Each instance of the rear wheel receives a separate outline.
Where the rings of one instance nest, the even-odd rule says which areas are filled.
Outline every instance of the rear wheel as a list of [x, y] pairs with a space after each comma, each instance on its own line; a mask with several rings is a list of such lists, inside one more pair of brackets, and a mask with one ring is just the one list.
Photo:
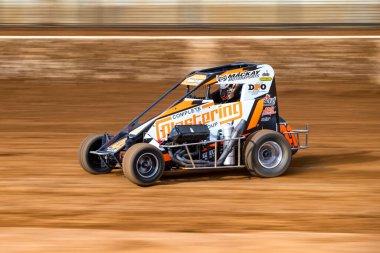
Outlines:
[[286, 171], [290, 164], [292, 154], [291, 149], [288, 142], [283, 135], [277, 132], [270, 130], [261, 130], [257, 132], [250, 135], [247, 139], [245, 143], [244, 152], [244, 158], [245, 164], [248, 170], [251, 174], [256, 175], [262, 177], [274, 177], [279, 176]]
[[102, 161], [99, 156], [95, 154], [92, 154], [89, 152], [98, 150], [102, 145], [102, 141], [103, 135], [92, 134], [85, 139], [84, 139], [80, 146], [78, 153], [78, 159], [83, 169], [89, 173], [94, 174], [102, 174], [111, 172], [112, 168], [110, 168], [104, 163]]
[[147, 186], [151, 185], [161, 177], [163, 173], [165, 165], [163, 157], [161, 151], [154, 146], [146, 143], [137, 143], [128, 149], [123, 159], [123, 171], [125, 176], [132, 182], [138, 185], [143, 186]]

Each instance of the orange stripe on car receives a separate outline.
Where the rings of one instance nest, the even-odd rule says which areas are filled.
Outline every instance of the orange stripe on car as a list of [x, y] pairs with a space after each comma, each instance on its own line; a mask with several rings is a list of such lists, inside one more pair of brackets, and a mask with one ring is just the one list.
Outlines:
[[250, 120], [247, 130], [251, 129], [257, 126], [258, 123], [261, 116], [263, 110], [264, 100], [265, 99], [260, 99], [257, 103], [256, 107]]
[[214, 105], [214, 102], [210, 102], [210, 103], [205, 104], [200, 107], [203, 109], [210, 107]]
[[[220, 75], [221, 76], [225, 75], [230, 74], [241, 72], [245, 71], [244, 70], [243, 68], [238, 68], [240, 69], [235, 69], [227, 71]], [[209, 85], [217, 82], [216, 77], [212, 79], [205, 83], [204, 85]]]
[[280, 132], [283, 133], [284, 137], [286, 138], [289, 143], [291, 147], [298, 147], [298, 143], [295, 134], [284, 134], [284, 132], [291, 132], [292, 130], [291, 126], [288, 123], [285, 127], [285, 125], [280, 125]]
[[196, 106], [193, 104], [193, 100], [185, 100], [164, 112], [157, 117], [161, 117], [172, 114], [179, 111], [184, 110], [191, 107]]

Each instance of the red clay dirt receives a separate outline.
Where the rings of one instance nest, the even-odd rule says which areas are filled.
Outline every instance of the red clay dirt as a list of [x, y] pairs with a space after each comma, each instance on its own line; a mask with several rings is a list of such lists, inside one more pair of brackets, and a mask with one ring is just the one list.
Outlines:
[[279, 178], [265, 179], [250, 176], [245, 170], [227, 170], [216, 172], [178, 173], [165, 174], [155, 187], [142, 188], [130, 183], [119, 170], [106, 175], [90, 175], [83, 171], [77, 162], [76, 151], [82, 139], [89, 133], [117, 132], [171, 85], [163, 83], [92, 82], [73, 84], [23, 80], [1, 80], [0, 91], [0, 252], [254, 252], [377, 252], [380, 247], [380, 114], [379, 85], [363, 83], [355, 90], [346, 88], [347, 83], [334, 84], [330, 90], [321, 89], [317, 84], [304, 83], [296, 87], [278, 84], [278, 96], [281, 115], [296, 128], [308, 123], [310, 127], [310, 148], [296, 154], [287, 173]]

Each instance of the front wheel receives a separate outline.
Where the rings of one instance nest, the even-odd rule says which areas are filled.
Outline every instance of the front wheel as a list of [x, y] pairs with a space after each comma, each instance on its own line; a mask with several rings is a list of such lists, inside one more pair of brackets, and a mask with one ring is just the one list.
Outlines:
[[95, 154], [91, 154], [91, 151], [95, 151], [97, 150], [102, 146], [103, 142], [102, 137], [103, 139], [103, 135], [92, 134], [85, 139], [84, 139], [80, 146], [78, 153], [78, 158], [79, 162], [83, 169], [89, 173], [94, 174], [102, 174], [111, 172], [112, 168], [108, 167], [100, 158], [99, 156]]
[[251, 174], [256, 175], [262, 177], [275, 177], [279, 176], [285, 172], [289, 166], [291, 161], [292, 152], [290, 146], [288, 142], [283, 135], [277, 132], [270, 130], [261, 130], [257, 132], [250, 135], [247, 139], [245, 143], [244, 152], [245, 163], [248, 170]]
[[140, 186], [147, 186], [151, 185], [162, 176], [164, 169], [165, 165], [164, 161], [163, 156], [160, 150], [154, 146], [146, 143], [137, 143], [128, 149], [123, 159], [123, 171], [125, 176], [132, 182]]

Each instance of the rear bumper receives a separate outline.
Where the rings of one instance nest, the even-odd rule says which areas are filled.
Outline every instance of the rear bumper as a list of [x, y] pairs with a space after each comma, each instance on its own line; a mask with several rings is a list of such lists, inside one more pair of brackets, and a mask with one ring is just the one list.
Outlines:
[[309, 147], [308, 139], [309, 131], [307, 124], [305, 128], [305, 129], [294, 130], [282, 132], [282, 134], [286, 135], [287, 134], [293, 137], [294, 136], [296, 140], [295, 143], [298, 145], [291, 145], [291, 148], [292, 150], [305, 149]]

